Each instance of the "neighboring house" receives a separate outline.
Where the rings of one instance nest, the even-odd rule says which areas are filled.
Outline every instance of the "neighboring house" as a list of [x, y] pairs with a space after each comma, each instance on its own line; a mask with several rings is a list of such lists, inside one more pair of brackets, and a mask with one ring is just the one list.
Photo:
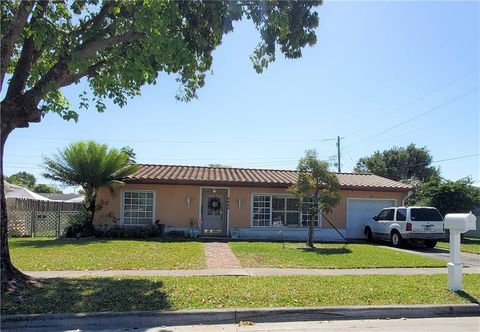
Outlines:
[[[100, 189], [96, 199], [103, 201], [103, 208], [96, 212], [95, 225], [114, 224], [129, 226], [153, 225], [156, 221], [166, 226], [166, 231], [177, 230], [208, 236], [229, 236], [241, 238], [274, 239], [305, 239], [309, 215], [298, 210], [298, 201], [287, 190], [289, 186], [296, 182], [298, 172], [290, 170], [274, 170], [158, 165], [140, 165], [139, 171], [127, 179], [125, 184], [112, 192], [106, 188]], [[338, 173], [337, 176], [340, 182], [341, 200], [338, 206], [327, 217], [343, 235], [349, 238], [362, 238], [363, 222], [376, 215], [384, 207], [401, 205], [411, 186], [371, 174]], [[317, 222], [318, 229], [315, 233], [316, 240], [338, 240], [342, 238], [321, 216]]]
[[39, 193], [39, 195], [41, 195], [49, 199], [54, 201], [73, 202], [77, 202], [81, 203], [83, 201], [84, 197], [83, 195], [79, 194], [69, 193], [65, 194], [63, 193], [59, 194], [45, 193]]
[[5, 181], [4, 180], [5, 188], [5, 195], [6, 199], [15, 199], [13, 198], [22, 199], [27, 199], [35, 201], [49, 201], [49, 199], [26, 188], [17, 185], [11, 184]]

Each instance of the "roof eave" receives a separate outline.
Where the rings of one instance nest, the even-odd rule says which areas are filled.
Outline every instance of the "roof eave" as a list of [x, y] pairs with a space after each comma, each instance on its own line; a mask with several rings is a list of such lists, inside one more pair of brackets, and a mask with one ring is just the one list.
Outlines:
[[[185, 185], [208, 186], [220, 186], [243, 187], [279, 188], [289, 188], [293, 183], [272, 183], [264, 182], [260, 183], [256, 182], [224, 181], [198, 180], [176, 180], [154, 179], [126, 179], [125, 182], [132, 184], [153, 184], [176, 185]], [[339, 188], [343, 190], [362, 191], [371, 191], [394, 192], [407, 192], [412, 190], [413, 188], [390, 187], [366, 186], [355, 186], [343, 185]]]

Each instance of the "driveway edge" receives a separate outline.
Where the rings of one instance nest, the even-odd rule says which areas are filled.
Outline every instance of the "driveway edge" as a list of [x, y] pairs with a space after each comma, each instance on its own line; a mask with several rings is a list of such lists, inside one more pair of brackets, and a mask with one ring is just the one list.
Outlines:
[[145, 328], [163, 326], [211, 324], [233, 324], [242, 321], [252, 321], [258, 323], [264, 323], [296, 321], [349, 320], [358, 319], [387, 319], [441, 317], [480, 316], [480, 304], [453, 304], [451, 305], [404, 305], [370, 306], [315, 307], [297, 308], [274, 308], [240, 309], [183, 310], [175, 311], [110, 312], [94, 313], [60, 314], [4, 315], [1, 319], [1, 330], [44, 331], [78, 329], [85, 329], [96, 330], [129, 327]]

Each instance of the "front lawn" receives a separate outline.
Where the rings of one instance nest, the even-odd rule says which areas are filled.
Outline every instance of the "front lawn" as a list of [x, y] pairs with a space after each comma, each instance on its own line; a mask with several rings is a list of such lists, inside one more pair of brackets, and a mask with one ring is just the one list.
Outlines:
[[205, 268], [203, 243], [191, 241], [136, 240], [98, 239], [79, 239], [27, 238], [9, 238], [10, 251], [14, 265], [20, 269], [29, 271], [46, 270], [102, 270], [163, 269], [198, 269]]
[[229, 245], [232, 250], [239, 259], [243, 267], [262, 267], [285, 268], [382, 268], [405, 267], [445, 267], [446, 263], [442, 260], [433, 259], [421, 256], [392, 250], [369, 244], [350, 244], [343, 250], [343, 244], [317, 244], [318, 249], [312, 249], [308, 248], [302, 243], [285, 243], [285, 249], [280, 242], [230, 242]]
[[[480, 238], [464, 238], [461, 242], [461, 251], [480, 255]], [[449, 250], [449, 242], [447, 241], [440, 241], [437, 243], [437, 247], [440, 248]]]
[[74, 312], [199, 309], [226, 308], [330, 306], [353, 305], [428, 304], [447, 304], [477, 302], [480, 298], [480, 275], [464, 275], [464, 293], [455, 293], [447, 290], [447, 275], [384, 276], [370, 275], [368, 276], [316, 276], [234, 277], [230, 276], [212, 277], [101, 278], [57, 279], [44, 280], [44, 287], [28, 289], [19, 297], [8, 294], [2, 296], [2, 314], [66, 313]]

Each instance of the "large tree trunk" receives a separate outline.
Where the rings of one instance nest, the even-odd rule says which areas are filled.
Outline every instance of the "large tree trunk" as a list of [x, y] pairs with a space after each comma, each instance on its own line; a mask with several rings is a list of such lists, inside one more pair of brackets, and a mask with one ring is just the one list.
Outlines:
[[308, 235], [307, 238], [306, 245], [311, 248], [314, 248], [314, 243], [313, 238], [314, 240], [315, 221], [315, 214], [312, 213], [309, 225]]
[[4, 147], [8, 136], [12, 130], [5, 125], [4, 119], [2, 116], [0, 155], [0, 214], [1, 214], [0, 227], [1, 236], [0, 241], [0, 249], [1, 253], [0, 257], [1, 271], [1, 289], [2, 293], [6, 291], [14, 291], [23, 287], [32, 279], [15, 268], [11, 260], [8, 241], [8, 218], [6, 206], [5, 190], [3, 166]]

